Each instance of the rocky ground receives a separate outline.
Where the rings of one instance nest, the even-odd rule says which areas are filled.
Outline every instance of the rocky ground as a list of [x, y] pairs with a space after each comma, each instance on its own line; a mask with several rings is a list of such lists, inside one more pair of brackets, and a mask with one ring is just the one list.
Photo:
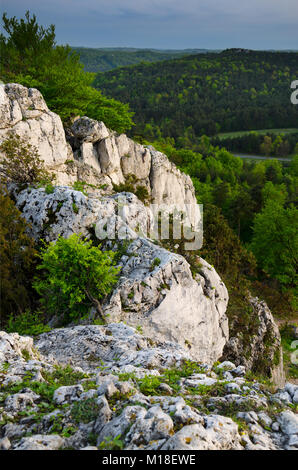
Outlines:
[[235, 367], [231, 362], [216, 363], [212, 366], [194, 362], [185, 349], [173, 342], [155, 343], [142, 334], [141, 327], [137, 330], [122, 323], [113, 323], [108, 325], [84, 325], [58, 329], [43, 334], [33, 342], [33, 338], [0, 332], [0, 449], [33, 450], [69, 449], [194, 450], [226, 450], [230, 449], [245, 450], [283, 449], [294, 450], [298, 448], [298, 418], [296, 413], [298, 401], [298, 386], [289, 383], [282, 389], [278, 390], [268, 383], [260, 383], [242, 366]]

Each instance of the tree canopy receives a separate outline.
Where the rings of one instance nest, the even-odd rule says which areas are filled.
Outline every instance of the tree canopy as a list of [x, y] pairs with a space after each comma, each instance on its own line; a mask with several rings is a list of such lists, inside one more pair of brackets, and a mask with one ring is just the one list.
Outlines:
[[92, 118], [104, 121], [107, 126], [121, 133], [132, 127], [132, 115], [128, 106], [113, 99], [108, 99], [99, 91], [91, 87], [95, 75], [84, 71], [78, 55], [68, 46], [57, 45], [55, 38], [55, 25], [45, 28], [37, 23], [36, 15], [32, 15], [27, 11], [25, 18], [19, 20], [15, 17], [10, 18], [4, 13], [2, 17], [4, 33], [0, 33], [0, 77], [5, 82], [17, 82], [25, 86], [38, 88], [43, 95], [50, 109], [59, 114], [64, 122], [77, 115], [87, 115]]
[[41, 298], [41, 304], [50, 315], [58, 315], [63, 322], [76, 319], [87, 314], [92, 306], [96, 309], [99, 316], [104, 319], [99, 300], [111, 291], [112, 287], [117, 281], [117, 274], [119, 269], [113, 266], [114, 252], [107, 251], [103, 252], [99, 247], [92, 246], [92, 241], [82, 240], [78, 235], [74, 234], [67, 239], [59, 237], [57, 241], [43, 247], [40, 254], [41, 262], [37, 269], [41, 270], [41, 275], [34, 281], [34, 286]]

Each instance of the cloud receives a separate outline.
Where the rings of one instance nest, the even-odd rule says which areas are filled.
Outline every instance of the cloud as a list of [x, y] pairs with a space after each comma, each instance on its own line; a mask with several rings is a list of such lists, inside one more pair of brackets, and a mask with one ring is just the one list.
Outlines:
[[107, 44], [112, 45], [132, 45], [140, 47], [213, 47], [217, 48], [240, 45], [239, 40], [253, 48], [272, 47], [297, 47], [298, 33], [298, 0], [251, 0], [245, 3], [238, 0], [54, 0], [48, 2], [37, 0], [1, 0], [2, 9], [10, 15], [22, 16], [27, 9], [36, 14], [39, 21], [45, 25], [52, 23], [56, 24], [58, 41], [74, 44], [89, 45]]
[[269, 18], [272, 21], [288, 21], [293, 22], [298, 20], [298, 4], [296, 0], [251, 0], [245, 3], [238, 0], [192, 0], [76, 0], [51, 0], [51, 2], [40, 2], [40, 0], [27, 0], [25, 5], [23, 0], [2, 0], [2, 9], [7, 9], [16, 7], [21, 10], [28, 9], [35, 11], [39, 10], [56, 12], [58, 14], [62, 11], [71, 15], [76, 14], [80, 14], [84, 16], [90, 12], [100, 15], [126, 16], [127, 14], [149, 16], [154, 17], [177, 16], [190, 16], [194, 18], [198, 18], [223, 15], [235, 17], [241, 22], [248, 21], [254, 19], [265, 21]]

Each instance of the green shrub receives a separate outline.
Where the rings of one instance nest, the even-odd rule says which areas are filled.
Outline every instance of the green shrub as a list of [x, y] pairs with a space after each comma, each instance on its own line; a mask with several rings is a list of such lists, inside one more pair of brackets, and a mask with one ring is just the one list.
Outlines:
[[45, 169], [43, 160], [41, 160], [37, 149], [28, 143], [27, 139], [11, 133], [0, 145], [0, 150], [2, 154], [0, 162], [0, 175], [6, 180], [21, 184], [31, 184], [42, 183], [46, 185], [50, 184], [54, 177]]
[[71, 416], [73, 420], [77, 423], [88, 423], [96, 419], [100, 410], [100, 406], [97, 402], [97, 397], [91, 397], [93, 398], [88, 398], [84, 400], [80, 401], [74, 403], [71, 410]]
[[54, 192], [55, 188], [55, 187], [52, 183], [48, 183], [45, 187], [45, 190], [46, 194], [52, 194]]
[[34, 287], [41, 297], [41, 304], [50, 315], [59, 315], [62, 323], [78, 319], [89, 311], [94, 306], [100, 318], [105, 319], [102, 310], [99, 300], [109, 293], [116, 282], [119, 269], [113, 265], [115, 254], [109, 251], [102, 252], [99, 247], [92, 246], [93, 243], [74, 234], [67, 239], [59, 237], [56, 243], [53, 242], [41, 249], [40, 257], [43, 262], [36, 268], [42, 271], [41, 275], [35, 279]]
[[75, 214], [78, 214], [79, 210], [79, 209], [75, 203], [73, 201], [72, 208]]
[[145, 186], [138, 185], [135, 191], [135, 194], [138, 198], [140, 200], [144, 203], [148, 202], [150, 198], [150, 196], [148, 190]]
[[74, 190], [82, 192], [86, 197], [87, 195], [87, 191], [86, 193], [85, 187], [87, 183], [83, 181], [75, 181], [72, 186]]
[[52, 372], [48, 372], [44, 370], [42, 374], [44, 378], [48, 383], [53, 385], [57, 384], [60, 386], [67, 386], [76, 385], [79, 381], [88, 377], [87, 375], [82, 372], [74, 370], [70, 365], [64, 366], [57, 365]]
[[4, 187], [0, 187], [0, 327], [4, 327], [10, 315], [17, 315], [21, 314], [28, 308], [32, 307], [32, 300], [34, 296], [32, 295], [30, 282], [34, 271], [36, 250], [35, 252], [34, 241], [26, 233], [29, 227], [26, 221], [22, 218], [21, 213], [16, 207], [15, 204], [5, 191]]
[[8, 323], [6, 327], [6, 331], [10, 333], [16, 332], [21, 335], [28, 336], [35, 336], [40, 334], [51, 330], [51, 328], [42, 321], [42, 312], [31, 312], [30, 310], [26, 310], [25, 312], [16, 316], [15, 317], [11, 314], [8, 320]]
[[151, 266], [150, 270], [153, 271], [155, 267], [159, 266], [161, 262], [160, 258], [155, 258], [152, 263]]
[[113, 438], [109, 436], [104, 438], [104, 440], [100, 443], [99, 448], [101, 450], [122, 450], [124, 446], [124, 444], [122, 440], [120, 439], [121, 435], [119, 435], [114, 438]]

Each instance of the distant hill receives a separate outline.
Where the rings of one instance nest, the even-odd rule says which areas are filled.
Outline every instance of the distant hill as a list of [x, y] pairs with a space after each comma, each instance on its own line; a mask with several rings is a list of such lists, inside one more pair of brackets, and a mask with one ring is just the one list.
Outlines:
[[298, 118], [298, 106], [293, 106], [290, 101], [292, 81], [298, 79], [298, 52], [288, 52], [253, 51], [242, 49], [229, 49], [217, 54], [203, 53], [168, 60], [161, 63], [143, 64], [128, 68], [121, 68], [96, 75], [94, 83], [104, 94], [129, 104], [134, 113], [136, 125], [133, 132], [150, 140], [160, 136], [183, 140], [185, 145], [189, 141], [193, 141], [202, 134], [213, 135], [219, 132], [227, 132], [247, 130], [279, 128], [297, 128]]
[[152, 49], [122, 48], [97, 48], [73, 47], [72, 49], [79, 53], [81, 62], [84, 64], [84, 70], [91, 72], [105, 72], [119, 67], [139, 64], [141, 62], [149, 62], [151, 63], [181, 57], [188, 55], [208, 51], [204, 49], [166, 50]]

